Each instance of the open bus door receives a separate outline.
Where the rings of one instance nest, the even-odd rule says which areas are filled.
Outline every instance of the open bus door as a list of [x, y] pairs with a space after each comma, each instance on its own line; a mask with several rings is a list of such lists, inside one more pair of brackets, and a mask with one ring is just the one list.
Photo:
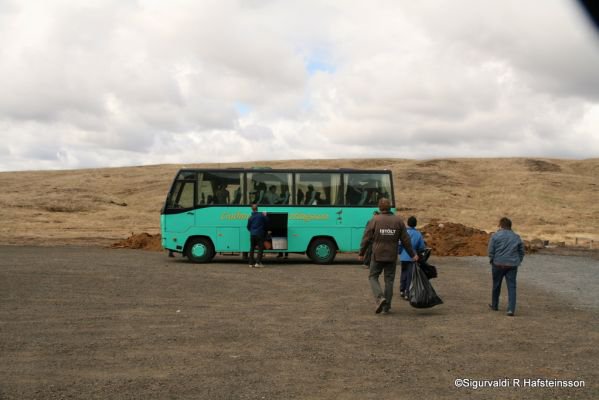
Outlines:
[[271, 249], [277, 251], [281, 251], [288, 250], [288, 213], [267, 212], [267, 216], [269, 220], [269, 228], [271, 240]]

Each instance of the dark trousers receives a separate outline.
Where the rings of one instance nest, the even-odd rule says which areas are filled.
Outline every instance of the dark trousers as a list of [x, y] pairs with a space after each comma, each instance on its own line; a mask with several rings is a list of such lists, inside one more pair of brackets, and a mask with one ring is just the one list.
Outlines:
[[363, 265], [370, 265], [372, 257], [372, 243], [371, 243], [367, 246], [366, 251], [364, 257]]
[[498, 307], [499, 300], [503, 278], [505, 277], [508, 290], [508, 311], [515, 312], [516, 304], [516, 285], [517, 267], [498, 267], [493, 264], [492, 269], [493, 286], [492, 289], [492, 300], [491, 305], [494, 309]]
[[407, 292], [410, 287], [412, 275], [412, 266], [413, 262], [409, 261], [401, 261], [400, 285], [400, 292]]
[[[370, 264], [369, 281], [372, 291], [376, 301], [384, 297], [387, 303], [385, 309], [390, 309], [393, 295], [393, 288], [396, 271], [396, 262], [378, 262], [373, 259]], [[379, 276], [384, 273], [385, 290], [383, 291], [379, 282]]]
[[[256, 262], [261, 263], [263, 255], [264, 247], [264, 236], [252, 235], [250, 237], [250, 246], [249, 259], [249, 263], [253, 265]], [[256, 246], [258, 249], [257, 260], [254, 259], [254, 253]]]

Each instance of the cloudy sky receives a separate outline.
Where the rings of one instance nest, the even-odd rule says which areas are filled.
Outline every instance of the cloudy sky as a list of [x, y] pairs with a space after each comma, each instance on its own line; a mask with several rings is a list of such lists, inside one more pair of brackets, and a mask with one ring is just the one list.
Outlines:
[[599, 157], [599, 32], [594, 32], [575, 2], [563, 0], [508, 1], [316, 0], [181, 0], [169, 1], [87, 0], [0, 0], [0, 171], [100, 167], [167, 163], [222, 162], [276, 159], [339, 158], [411, 158], [528, 156], [570, 158]]

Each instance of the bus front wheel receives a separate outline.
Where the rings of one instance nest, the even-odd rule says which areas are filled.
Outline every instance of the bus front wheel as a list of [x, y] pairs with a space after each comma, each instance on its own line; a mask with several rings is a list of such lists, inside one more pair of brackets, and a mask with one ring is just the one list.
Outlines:
[[307, 254], [310, 259], [317, 264], [331, 264], [336, 256], [336, 246], [334, 242], [330, 239], [324, 238], [318, 238], [313, 241], [310, 245]]
[[206, 238], [194, 238], [190, 240], [187, 249], [187, 255], [188, 259], [192, 262], [199, 263], [206, 263], [211, 261], [215, 254], [214, 249], [210, 240]]

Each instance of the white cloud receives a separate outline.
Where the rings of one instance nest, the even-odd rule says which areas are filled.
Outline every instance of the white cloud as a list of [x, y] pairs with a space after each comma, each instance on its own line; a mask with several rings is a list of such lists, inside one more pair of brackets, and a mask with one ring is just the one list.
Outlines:
[[599, 99], [599, 36], [591, 31], [573, 2], [557, 1], [543, 3], [458, 1], [452, 2], [419, 2], [382, 0], [375, 3], [318, 0], [296, 3], [256, 0], [141, 2], [108, 1], [79, 3], [57, 1], [0, 2], [0, 146], [0, 170], [91, 167], [172, 162], [231, 161], [298, 158], [512, 156], [599, 157], [597, 134]]

